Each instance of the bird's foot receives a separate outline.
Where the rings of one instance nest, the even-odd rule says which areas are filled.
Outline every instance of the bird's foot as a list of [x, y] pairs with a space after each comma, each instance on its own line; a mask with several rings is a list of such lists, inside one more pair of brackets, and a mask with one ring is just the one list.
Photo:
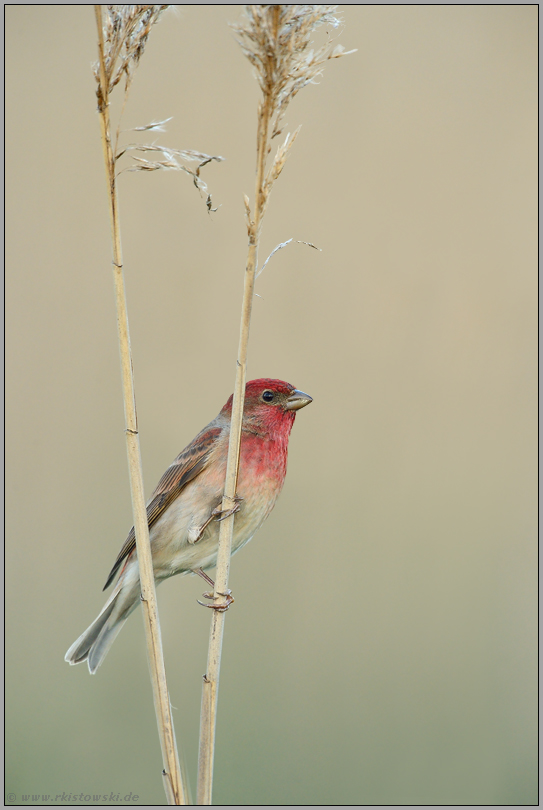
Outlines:
[[212, 517], [215, 517], [218, 522], [219, 522], [236, 513], [240, 510], [240, 504], [243, 498], [237, 496], [233, 499], [235, 503], [233, 507], [227, 510], [221, 510], [218, 506], [212, 513]]
[[189, 532], [189, 537], [188, 542], [195, 545], [201, 538], [206, 528], [213, 520], [217, 520], [219, 522], [239, 511], [240, 507], [240, 502], [244, 499], [239, 497], [234, 497], [235, 504], [231, 509], [222, 511], [220, 507], [218, 507], [212, 511], [210, 516], [200, 528], [196, 532], [192, 540], [190, 536], [191, 532]]
[[[197, 600], [198, 604], [215, 610], [219, 612], [225, 612], [235, 600], [230, 589], [228, 589], [224, 592], [218, 592], [216, 595], [224, 597], [225, 601], [218, 604], [214, 603], [208, 604]], [[215, 598], [215, 594], [211, 591], [202, 593], [204, 598], [211, 600]]]
[[[226, 592], [218, 592], [216, 596], [221, 596], [225, 598], [224, 603], [216, 604], [215, 603], [209, 604], [197, 600], [198, 604], [210, 608], [217, 610], [220, 612], [225, 612], [234, 601], [231, 590], [227, 589]], [[193, 572], [201, 577], [214, 589], [215, 584], [209, 575], [204, 572], [202, 568], [196, 568]], [[209, 591], [202, 594], [205, 599], [213, 600], [215, 597], [214, 591]]]

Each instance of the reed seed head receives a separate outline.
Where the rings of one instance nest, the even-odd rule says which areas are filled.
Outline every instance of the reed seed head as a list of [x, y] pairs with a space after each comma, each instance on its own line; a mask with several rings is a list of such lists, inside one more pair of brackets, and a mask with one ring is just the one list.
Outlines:
[[262, 5], [245, 5], [243, 21], [232, 26], [238, 36], [238, 41], [244, 54], [254, 67], [263, 96], [263, 103], [270, 105], [272, 123], [271, 138], [280, 134], [282, 120], [288, 104], [303, 87], [312, 82], [322, 73], [324, 63], [347, 53], [342, 46], [332, 47], [330, 40], [322, 47], [314, 48], [312, 40], [316, 30], [324, 25], [336, 29], [342, 21], [336, 14], [337, 5], [298, 5], [266, 4]]
[[[125, 75], [126, 87], [130, 85], [133, 73], [142, 56], [152, 27], [159, 19], [161, 15], [168, 5], [105, 5], [102, 19], [103, 27], [103, 41], [106, 84], [106, 97]], [[100, 74], [99, 67], [95, 66], [95, 78], [100, 84]]]

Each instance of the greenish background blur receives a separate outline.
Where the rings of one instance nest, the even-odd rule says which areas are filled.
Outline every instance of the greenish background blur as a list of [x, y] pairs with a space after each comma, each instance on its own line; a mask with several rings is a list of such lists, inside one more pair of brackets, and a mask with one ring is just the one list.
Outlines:
[[[536, 69], [537, 5], [360, 6], [344, 7], [343, 45], [359, 52], [328, 65], [319, 86], [308, 86], [287, 110], [288, 129], [304, 125], [265, 216], [261, 259], [288, 237], [317, 243], [322, 254], [297, 244], [277, 253], [256, 286], [248, 377], [281, 377], [312, 394], [315, 402], [295, 420], [286, 487], [272, 516], [251, 544], [234, 559], [230, 580], [237, 601], [227, 618], [219, 709], [215, 804], [536, 804]], [[137, 804], [164, 804], [160, 758], [140, 614], [132, 616], [96, 677], [63, 661], [66, 650], [105, 602], [101, 587], [131, 524], [104, 172], [94, 92], [95, 26], [92, 6], [7, 6], [7, 757], [7, 792], [29, 794], [137, 794]], [[210, 216], [187, 175], [125, 173], [120, 180], [121, 219], [146, 491], [149, 495], [168, 463], [219, 410], [233, 388], [246, 244], [242, 196], [253, 191], [257, 86], [227, 24], [239, 18], [240, 6], [188, 5], [167, 13], [153, 31], [134, 82], [124, 121], [126, 128], [173, 116], [166, 133], [124, 136], [224, 155], [228, 160], [203, 169], [219, 211]], [[175, 724], [194, 783], [201, 681], [206, 665], [209, 613], [196, 605], [203, 583], [178, 576], [159, 588], [159, 604]]]

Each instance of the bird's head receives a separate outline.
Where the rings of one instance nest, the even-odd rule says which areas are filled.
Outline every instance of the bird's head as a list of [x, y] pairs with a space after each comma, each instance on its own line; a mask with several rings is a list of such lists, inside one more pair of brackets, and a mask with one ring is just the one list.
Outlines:
[[[307, 394], [297, 389], [289, 383], [276, 379], [263, 378], [250, 381], [246, 385], [243, 423], [245, 428], [251, 426], [273, 433], [277, 431], [289, 434], [297, 411], [312, 402], [312, 398]], [[223, 412], [231, 415], [233, 396], [231, 396], [223, 408]]]

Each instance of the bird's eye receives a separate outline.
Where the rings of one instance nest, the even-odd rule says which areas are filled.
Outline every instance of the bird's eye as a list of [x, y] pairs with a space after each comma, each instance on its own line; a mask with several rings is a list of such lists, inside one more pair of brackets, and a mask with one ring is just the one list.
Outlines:
[[265, 390], [262, 395], [262, 399], [266, 402], [272, 402], [274, 398], [274, 393], [269, 390]]

